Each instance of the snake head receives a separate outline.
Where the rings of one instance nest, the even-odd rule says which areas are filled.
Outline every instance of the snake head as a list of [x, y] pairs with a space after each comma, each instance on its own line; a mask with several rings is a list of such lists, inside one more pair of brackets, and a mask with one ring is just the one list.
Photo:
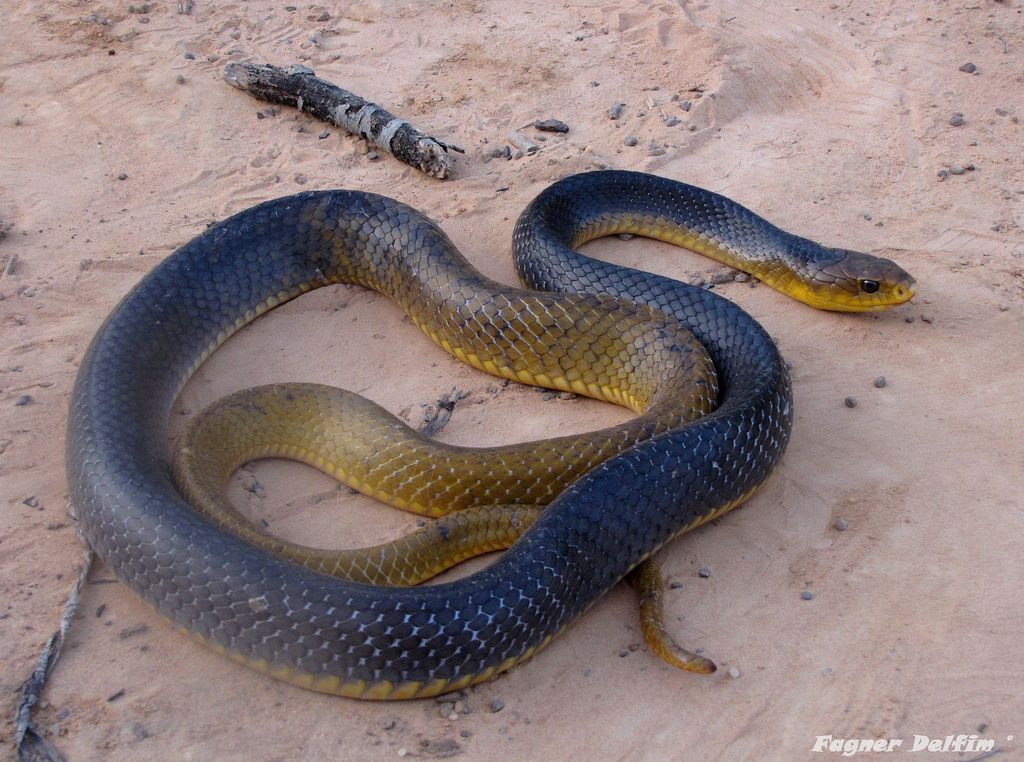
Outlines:
[[821, 255], [807, 264], [808, 274], [814, 285], [808, 288], [808, 293], [803, 300], [815, 307], [837, 311], [858, 312], [883, 310], [910, 300], [916, 292], [917, 286], [915, 279], [894, 262], [888, 259], [846, 249], [823, 248]]

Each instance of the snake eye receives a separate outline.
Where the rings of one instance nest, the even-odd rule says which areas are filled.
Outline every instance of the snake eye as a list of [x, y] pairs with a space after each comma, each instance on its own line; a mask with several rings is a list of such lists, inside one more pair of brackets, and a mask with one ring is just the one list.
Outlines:
[[878, 281], [867, 279], [859, 279], [858, 282], [859, 287], [866, 293], [875, 293], [879, 290], [880, 286]]

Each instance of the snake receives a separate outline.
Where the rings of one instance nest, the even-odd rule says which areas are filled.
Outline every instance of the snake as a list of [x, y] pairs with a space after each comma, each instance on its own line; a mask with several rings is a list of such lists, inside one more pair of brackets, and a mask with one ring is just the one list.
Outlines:
[[[819, 243], [784, 231], [727, 197], [682, 182], [643, 173], [607, 170], [568, 176], [547, 187], [526, 207], [513, 228], [513, 259], [524, 288], [502, 285], [478, 273], [434, 222], [404, 203], [373, 193], [353, 190], [312, 191], [264, 202], [214, 225], [163, 260], [124, 297], [103, 322], [82, 359], [70, 400], [66, 443], [69, 492], [80, 534], [117, 576], [162, 615], [213, 649], [276, 678], [316, 691], [363, 699], [405, 699], [437, 695], [486, 680], [533, 656], [608, 591], [674, 537], [739, 505], [765, 482], [785, 451], [793, 423], [792, 384], [780, 352], [768, 333], [740, 307], [705, 288], [588, 257], [576, 250], [593, 238], [626, 233], [667, 241], [747, 272], [771, 287], [816, 308], [852, 312], [878, 311], [908, 301], [916, 292], [915, 280], [891, 260]], [[457, 358], [495, 375], [617, 402], [640, 412], [672, 410], [635, 442], [574, 479], [533, 516], [526, 529], [492, 564], [458, 580], [421, 587], [385, 586], [335, 577], [272, 553], [194, 509], [176, 482], [167, 444], [171, 407], [186, 382], [217, 347], [260, 315], [311, 289], [340, 282], [365, 286], [392, 297], [430, 338]], [[679, 387], [678, 380], [696, 373], [714, 385]], [[551, 466], [541, 462], [515, 477], [525, 481]], [[474, 489], [496, 503], [505, 500], [483, 482]], [[404, 442], [391, 457], [391, 471], [402, 471]], [[422, 500], [418, 508], [430, 516], [438, 513]]]

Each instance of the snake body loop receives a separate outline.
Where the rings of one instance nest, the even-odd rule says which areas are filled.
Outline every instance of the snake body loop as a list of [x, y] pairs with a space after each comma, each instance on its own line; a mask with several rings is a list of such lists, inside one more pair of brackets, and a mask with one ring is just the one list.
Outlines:
[[[306, 193], [271, 201], [233, 216], [182, 247], [142, 280], [104, 321], [82, 362], [70, 405], [67, 457], [71, 494], [82, 533], [113, 571], [160, 612], [217, 650], [282, 679], [316, 690], [363, 698], [407, 698], [437, 694], [486, 679], [533, 654], [638, 564], [675, 535], [737, 505], [763, 483], [787, 446], [792, 420], [790, 382], [778, 351], [766, 332], [740, 308], [700, 288], [587, 258], [572, 249], [586, 239], [611, 232], [631, 232], [666, 239], [741, 265], [785, 291], [781, 266], [789, 258], [790, 272], [804, 268], [826, 288], [848, 288], [835, 272], [857, 257], [789, 235], [722, 196], [656, 177], [603, 171], [567, 178], [542, 193], [520, 217], [513, 240], [517, 267], [526, 286], [564, 295], [514, 291], [479, 276], [433, 223], [403, 204], [369, 193], [336, 191]], [[718, 372], [719, 406], [697, 422], [678, 423], [610, 459], [572, 483], [494, 565], [461, 580], [425, 588], [383, 588], [326, 577], [251, 546], [193, 511], [172, 482], [166, 451], [167, 416], [176, 395], [201, 362], [227, 337], [265, 311], [312, 288], [340, 281], [367, 286], [392, 296], [437, 343], [480, 368], [530, 381], [575, 389], [568, 371], [559, 380], [509, 349], [499, 325], [531, 333], [575, 304], [606, 308], [610, 296], [630, 300], [659, 321], [659, 312], [677, 320], [704, 345]], [[659, 402], [641, 397], [658, 365], [639, 363], [623, 381], [621, 401], [639, 409]], [[894, 284], [871, 292], [902, 290], [897, 299], [909, 298], [914, 286], [898, 272]], [[661, 342], [665, 325], [640, 342], [641, 349]], [[881, 282], [890, 263], [858, 275]], [[867, 309], [866, 300], [840, 308]]]

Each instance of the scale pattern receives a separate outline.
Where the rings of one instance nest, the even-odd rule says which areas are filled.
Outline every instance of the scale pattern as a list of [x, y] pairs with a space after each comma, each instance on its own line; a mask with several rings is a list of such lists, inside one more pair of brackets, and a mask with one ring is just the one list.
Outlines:
[[[792, 422], [790, 382], [776, 347], [761, 327], [741, 309], [709, 292], [654, 275], [587, 259], [571, 248], [596, 230], [612, 230], [624, 219], [641, 233], [674, 240], [692, 236], [711, 245], [775, 256], [788, 235], [725, 198], [687, 185], [634, 173], [604, 172], [569, 177], [543, 192], [520, 217], [513, 240], [517, 266], [527, 287], [565, 293], [539, 296], [492, 283], [475, 272], [437, 226], [404, 204], [368, 193], [339, 191], [305, 193], [264, 203], [218, 224], [171, 255], [133, 289], [104, 322], [83, 359], [71, 401], [67, 444], [70, 491], [83, 535], [115, 573], [165, 616], [213, 647], [274, 676], [317, 690], [365, 698], [407, 698], [436, 694], [485, 679], [532, 655], [633, 568], [675, 535], [740, 503], [767, 478], [786, 446]], [[721, 403], [711, 415], [656, 436], [608, 460], [570, 485], [496, 563], [464, 580], [425, 588], [383, 588], [326, 577], [251, 546], [195, 513], [172, 483], [165, 447], [169, 408], [181, 387], [207, 355], [236, 330], [278, 304], [317, 286], [345, 281], [375, 288], [395, 299], [432, 338], [457, 356], [487, 370], [504, 356], [509, 367], [496, 369], [532, 383], [546, 383], [550, 374], [525, 355], [493, 354], [497, 323], [544, 341], [538, 327], [580, 304], [601, 310], [618, 297], [664, 313], [683, 324], [703, 344], [717, 369]], [[648, 389], [645, 365], [623, 380], [623, 388]], [[622, 400], [640, 409], [654, 400]]]

